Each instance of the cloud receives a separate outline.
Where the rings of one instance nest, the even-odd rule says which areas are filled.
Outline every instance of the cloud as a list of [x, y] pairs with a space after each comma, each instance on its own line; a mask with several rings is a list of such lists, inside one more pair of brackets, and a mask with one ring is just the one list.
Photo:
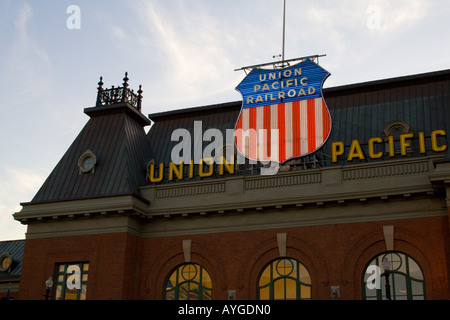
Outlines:
[[26, 229], [26, 226], [21, 226], [20, 222], [14, 220], [12, 214], [21, 210], [20, 202], [25, 202], [30, 201], [38, 189], [44, 181], [44, 177], [29, 170], [19, 169], [18, 168], [6, 167], [0, 173], [0, 234], [1, 240], [12, 239], [19, 239], [24, 238], [24, 233]]
[[33, 15], [33, 11], [31, 7], [27, 4], [23, 4], [14, 22], [16, 32], [15, 41], [13, 45], [13, 52], [19, 55], [18, 59], [22, 58], [24, 54], [30, 54], [35, 56], [44, 63], [48, 66], [50, 64], [50, 60], [47, 54], [37, 43], [29, 34], [29, 25], [32, 21]]
[[389, 42], [400, 37], [420, 22], [428, 15], [430, 7], [429, 1], [419, 0], [406, 1], [400, 0], [395, 1], [381, 0], [355, 1], [343, 0], [338, 3], [335, 1], [327, 1], [315, 2], [305, 6], [305, 19], [300, 19], [291, 23], [294, 25], [293, 29], [304, 30], [301, 34], [303, 39], [308, 38], [319, 39], [332, 44], [334, 49], [343, 54], [354, 51], [351, 45], [358, 45], [363, 42], [371, 42], [375, 39], [379, 40], [376, 44], [378, 45], [384, 42]]
[[[245, 74], [233, 70], [243, 66], [273, 61], [272, 56], [281, 53], [282, 31], [282, 2], [262, 1], [256, 7], [252, 1], [230, 2], [175, 1], [165, 2], [147, 0], [130, 2], [129, 6], [135, 16], [132, 24], [111, 25], [110, 32], [119, 47], [134, 48], [128, 52], [139, 60], [149, 75], [143, 84], [145, 104], [153, 110], [215, 103], [242, 99], [235, 89]], [[325, 0], [306, 3], [287, 1], [286, 24], [286, 59], [317, 54], [328, 54], [325, 68], [343, 74], [342, 69], [352, 79], [366, 79], [351, 68], [357, 65], [369, 67], [380, 60], [380, 54], [390, 52], [398, 56], [412, 41], [410, 32], [428, 16], [430, 9], [429, 2], [422, 0], [405, 1], [371, 0], [362, 1], [346, 0], [338, 1]], [[371, 8], [377, 10], [377, 28], [368, 27], [373, 15]], [[347, 83], [351, 81], [335, 77], [326, 83], [332, 85]], [[372, 67], [379, 72], [380, 67]]]
[[158, 74], [157, 84], [152, 86], [160, 86], [173, 93], [167, 96], [157, 95], [163, 99], [168, 99], [173, 101], [184, 102], [197, 99], [201, 96], [203, 101], [215, 95], [228, 91], [234, 91], [237, 76], [234, 72], [235, 66], [232, 61], [232, 52], [236, 47], [236, 39], [228, 28], [223, 28], [217, 19], [209, 14], [207, 10], [197, 3], [190, 3], [189, 9], [183, 2], [177, 2], [162, 6], [162, 2], [146, 1], [135, 5], [135, 10], [142, 25], [142, 32], [136, 36], [136, 43], [140, 43], [140, 53], [149, 57], [159, 58], [161, 70]]
[[50, 59], [47, 53], [38, 43], [35, 37], [30, 35], [30, 31], [33, 25], [33, 10], [31, 6], [27, 4], [23, 4], [20, 8], [13, 22], [14, 28], [14, 36], [11, 44], [8, 48], [7, 61], [6, 65], [8, 74], [15, 75], [11, 80], [11, 85], [14, 89], [10, 98], [14, 99], [23, 104], [29, 104], [35, 102], [37, 97], [42, 96], [50, 91], [49, 74], [49, 70], [51, 63]]
[[397, 1], [395, 2], [385, 0], [381, 1], [377, 1], [375, 6], [379, 6], [380, 10], [381, 26], [380, 31], [385, 34], [392, 32], [402, 33], [406, 31], [414, 25], [419, 22], [427, 16], [431, 7], [430, 1], [420, 0], [410, 1]]

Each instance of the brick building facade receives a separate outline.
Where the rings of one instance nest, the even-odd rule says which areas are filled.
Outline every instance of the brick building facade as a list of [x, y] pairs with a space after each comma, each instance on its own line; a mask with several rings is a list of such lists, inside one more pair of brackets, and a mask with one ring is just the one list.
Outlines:
[[[20, 284], [19, 299], [42, 299], [46, 280], [52, 276], [53, 285], [49, 294], [52, 299], [221, 299], [311, 299], [315, 300], [344, 299], [352, 300], [386, 298], [385, 278], [390, 280], [390, 297], [396, 299], [450, 299], [449, 188], [450, 169], [447, 133], [450, 126], [450, 70], [326, 89], [324, 95], [333, 120], [331, 137], [321, 150], [309, 156], [287, 162], [276, 175], [259, 175], [261, 165], [252, 163], [236, 164], [225, 173], [216, 168], [202, 178], [199, 174], [200, 166], [192, 166], [192, 175], [169, 179], [171, 151], [176, 143], [170, 139], [174, 129], [183, 128], [192, 132], [195, 121], [202, 121], [203, 132], [209, 128], [232, 129], [239, 114], [241, 101], [155, 114], [145, 117], [141, 112], [141, 92], [128, 94], [127, 77], [122, 87], [105, 90], [99, 82], [97, 105], [84, 111], [91, 118], [33, 199], [15, 214], [15, 219], [28, 226]], [[371, 266], [379, 267], [381, 284], [377, 288], [369, 289]], [[364, 156], [350, 161], [347, 156], [357, 140]], [[116, 100], [108, 99], [120, 88], [126, 92]], [[157, 169], [162, 167], [162, 181], [152, 182], [150, 178], [159, 177]], [[370, 157], [375, 142], [380, 158]], [[390, 269], [381, 263], [386, 256], [391, 263]], [[337, 141], [345, 147], [337, 155]], [[143, 129], [151, 124], [148, 134]], [[186, 164], [184, 173], [191, 170]]]

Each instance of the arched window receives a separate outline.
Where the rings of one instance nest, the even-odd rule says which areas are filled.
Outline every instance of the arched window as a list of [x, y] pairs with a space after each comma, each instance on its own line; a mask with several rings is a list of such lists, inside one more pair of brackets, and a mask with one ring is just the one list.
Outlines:
[[205, 269], [197, 264], [189, 263], [178, 266], [171, 274], [167, 280], [164, 293], [164, 299], [169, 300], [211, 300], [212, 294], [212, 284], [211, 277]]
[[[400, 120], [396, 120], [389, 123], [385, 126], [382, 134], [385, 141], [385, 151], [388, 152], [390, 147], [389, 142], [389, 136], [392, 136], [393, 142], [393, 146], [390, 146], [394, 148], [394, 154], [399, 155], [400, 153], [400, 136], [403, 134], [412, 133], [410, 126], [405, 122]], [[407, 148], [407, 152], [411, 152], [411, 147]]]
[[257, 291], [257, 298], [263, 300], [292, 300], [311, 299], [311, 279], [308, 271], [299, 261], [289, 258], [283, 258], [272, 261], [265, 267], [259, 277]]
[[[377, 256], [366, 266], [363, 278], [363, 298], [367, 300], [384, 300], [389, 298], [393, 300], [421, 300], [425, 299], [425, 286], [424, 277], [420, 267], [413, 259], [405, 254], [398, 252], [387, 252]], [[390, 295], [386, 295], [386, 292], [390, 292]], [[377, 271], [379, 276], [377, 280]], [[385, 290], [388, 286], [389, 290]]]

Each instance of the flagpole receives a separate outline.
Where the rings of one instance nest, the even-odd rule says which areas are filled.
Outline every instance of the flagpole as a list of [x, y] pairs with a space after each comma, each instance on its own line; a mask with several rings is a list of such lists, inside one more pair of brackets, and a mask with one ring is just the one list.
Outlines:
[[11, 287], [11, 283], [10, 281], [8, 288], [6, 299], [6, 300], [10, 300], [10, 293]]
[[279, 68], [281, 62], [281, 68], [290, 65], [291, 62], [302, 61], [308, 59], [313, 60], [311, 61], [317, 60], [318, 64], [319, 57], [323, 57], [327, 55], [314, 55], [297, 58], [290, 59], [286, 60], [285, 57], [285, 36], [286, 30], [285, 26], [286, 18], [286, 0], [283, 0], [283, 11], [282, 44], [282, 54], [273, 55], [273, 59], [281, 56], [281, 61], [272, 62], [254, 65], [242, 67], [234, 70], [235, 71], [239, 71], [244, 70], [248, 74], [252, 69], [267, 66], [273, 66], [274, 69]]
[[286, 4], [286, 0], [284, 0], [283, 13], [283, 32], [282, 49], [282, 67], [284, 67], [285, 55], [285, 18]]

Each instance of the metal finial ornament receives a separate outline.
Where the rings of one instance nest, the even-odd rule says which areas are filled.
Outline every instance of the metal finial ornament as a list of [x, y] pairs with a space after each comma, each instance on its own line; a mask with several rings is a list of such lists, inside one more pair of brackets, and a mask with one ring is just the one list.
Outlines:
[[99, 88], [98, 86], [98, 91], [100, 91], [104, 88], [102, 87], [104, 83], [102, 81], [103, 77], [102, 79], [102, 76], [100, 76], [100, 81], [98, 82]]
[[141, 110], [142, 92], [142, 86], [140, 85], [137, 93], [134, 93], [134, 90], [127, 88], [129, 87], [128, 80], [128, 72], [125, 72], [125, 76], [123, 79], [123, 85], [115, 87], [113, 84], [110, 89], [103, 89], [103, 79], [101, 76], [100, 79], [98, 90], [96, 106], [108, 106], [123, 103], [129, 104], [135, 108], [139, 111]]
[[138, 111], [140, 112], [142, 108], [142, 93], [143, 93], [142, 89], [142, 85], [139, 85], [139, 90], [137, 91], [138, 95], [137, 108]]
[[128, 72], [125, 72], [125, 78], [123, 78], [124, 82], [123, 83], [123, 87], [126, 88], [129, 86], [128, 83], [129, 78], [128, 77]]
[[98, 89], [97, 97], [96, 106], [101, 106], [102, 104], [102, 98], [101, 96], [103, 91], [103, 87], [102, 76], [100, 76], [100, 81], [98, 82], [98, 86], [99, 85], [97, 89]]

